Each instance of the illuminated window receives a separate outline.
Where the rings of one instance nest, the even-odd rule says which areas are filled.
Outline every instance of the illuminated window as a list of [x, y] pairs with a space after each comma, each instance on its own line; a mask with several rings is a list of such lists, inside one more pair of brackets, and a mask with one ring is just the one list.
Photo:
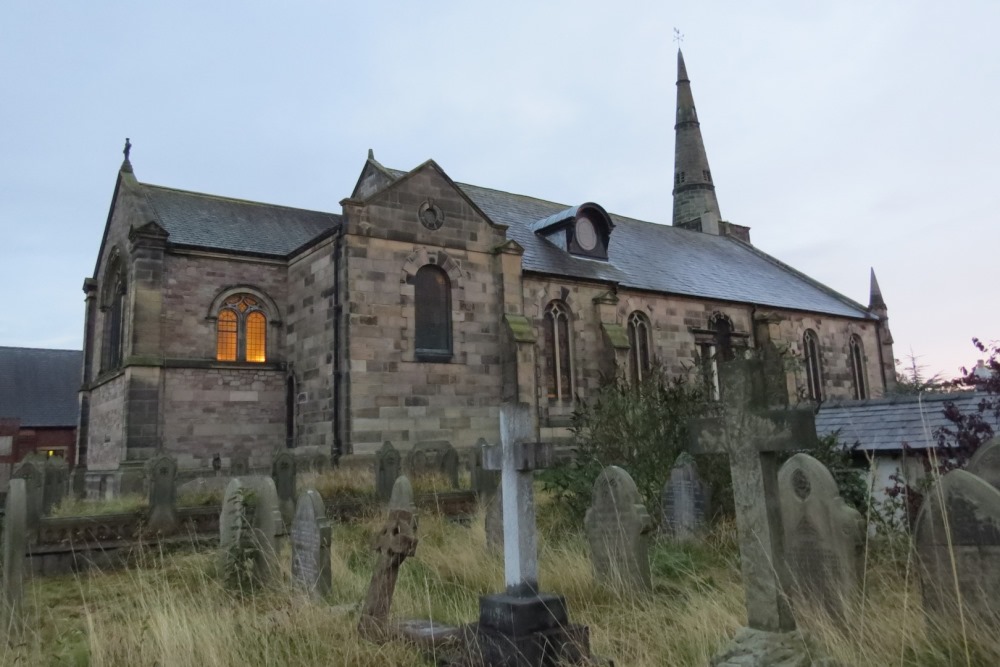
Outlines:
[[806, 368], [807, 383], [807, 387], [809, 398], [816, 401], [822, 400], [822, 391], [823, 383], [820, 356], [819, 342], [818, 337], [814, 331], [810, 329], [805, 331], [803, 338], [803, 355]]
[[571, 314], [568, 307], [562, 301], [553, 301], [547, 307], [544, 316], [544, 334], [546, 351], [548, 386], [548, 399], [559, 401], [570, 401], [573, 396], [572, 347], [571, 332]]
[[228, 297], [224, 302], [217, 316], [217, 345], [216, 358], [220, 361], [242, 361], [261, 363], [266, 361], [266, 318], [257, 299], [244, 293]]
[[862, 343], [861, 339], [856, 335], [852, 335], [849, 342], [849, 362], [851, 369], [854, 394], [854, 398], [859, 400], [868, 398], [867, 384]]
[[414, 281], [415, 327], [415, 350], [417, 358], [430, 361], [446, 361], [452, 356], [451, 288], [450, 281], [445, 271], [435, 265], [426, 265], [417, 270]]
[[639, 384], [648, 373], [651, 365], [650, 345], [651, 331], [649, 320], [643, 312], [635, 311], [628, 317], [627, 328], [628, 340], [630, 345], [629, 354], [629, 366], [630, 380], [635, 384]]

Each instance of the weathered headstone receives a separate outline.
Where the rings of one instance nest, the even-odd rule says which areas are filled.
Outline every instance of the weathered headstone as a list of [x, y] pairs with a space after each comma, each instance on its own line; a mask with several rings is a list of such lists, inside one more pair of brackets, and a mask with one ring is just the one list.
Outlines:
[[229, 473], [231, 477], [248, 476], [250, 473], [250, 456], [248, 452], [244, 451], [236, 451], [231, 455]]
[[154, 533], [170, 534], [178, 527], [178, 517], [176, 509], [176, 485], [177, 463], [171, 456], [161, 455], [150, 460], [148, 464], [149, 492], [149, 509], [148, 528]]
[[970, 459], [965, 470], [979, 477], [1000, 491], [1000, 437], [995, 437], [980, 446]]
[[296, 482], [297, 466], [295, 456], [287, 450], [278, 453], [273, 457], [271, 474], [276, 488], [282, 518], [286, 526], [290, 526], [296, 511]]
[[14, 466], [11, 476], [12, 479], [25, 479], [25, 484], [28, 532], [34, 531], [42, 514], [44, 490], [44, 463], [36, 457], [30, 456], [25, 458]]
[[500, 478], [498, 471], [486, 470], [483, 466], [483, 448], [489, 446], [485, 439], [481, 438], [476, 442], [474, 449], [472, 479], [471, 478], [472, 488], [481, 499], [484, 500], [495, 495], [499, 488]]
[[688, 453], [682, 453], [675, 461], [661, 495], [661, 525], [664, 533], [675, 540], [681, 541], [697, 539], [706, 529], [710, 516], [710, 488], [700, 478], [695, 461]]
[[17, 632], [23, 627], [22, 604], [25, 570], [25, 560], [28, 538], [28, 504], [27, 481], [21, 477], [10, 480], [5, 506], [5, 512], [0, 557], [2, 561], [2, 579], [0, 579], [0, 624], [0, 629], [10, 628], [12, 632]]
[[265, 583], [273, 579], [278, 573], [276, 539], [283, 529], [277, 495], [273, 481], [270, 477], [256, 476], [241, 478], [233, 478], [227, 486], [220, 517], [220, 569], [224, 578], [231, 582], [241, 582], [244, 574], [249, 572], [253, 581]]
[[503, 500], [503, 496], [502, 489], [498, 488], [491, 496], [483, 498], [482, 502], [485, 504], [485, 527], [486, 543], [488, 548], [502, 551], [504, 543]]
[[843, 621], [859, 589], [862, 575], [865, 523], [861, 514], [841, 499], [834, 477], [823, 464], [808, 454], [797, 453], [783, 464], [778, 475], [778, 482], [784, 541], [784, 555], [790, 578], [794, 602], [815, 604], [824, 608], [832, 617]]
[[634, 481], [625, 470], [616, 466], [610, 466], [601, 471], [594, 483], [591, 506], [585, 515], [585, 524], [592, 560], [597, 578], [604, 583], [625, 589], [652, 590], [648, 554], [648, 534], [653, 530], [653, 522], [644, 506]]
[[386, 523], [373, 540], [373, 547], [378, 555], [369, 588], [361, 611], [358, 628], [360, 634], [371, 641], [382, 642], [390, 637], [389, 614], [400, 567], [406, 558], [414, 555], [417, 547], [417, 521], [412, 488], [408, 477], [402, 476], [395, 481], [389, 503], [389, 515]]
[[306, 489], [299, 496], [294, 517], [291, 527], [292, 562], [291, 569], [293, 579], [308, 592], [323, 597], [330, 594], [332, 586], [330, 554], [332, 535], [332, 527], [326, 516], [325, 506], [319, 493], [312, 489]]
[[943, 621], [955, 620], [959, 601], [981, 616], [984, 623], [995, 623], [1000, 617], [1000, 492], [983, 479], [965, 470], [954, 470], [942, 476], [927, 494], [916, 521], [915, 541], [920, 563], [921, 580], [925, 612]]
[[424, 475], [440, 474], [447, 479], [452, 488], [458, 488], [458, 455], [451, 443], [446, 441], [426, 441], [417, 443], [407, 454], [405, 463], [407, 474], [416, 477]]
[[69, 494], [69, 463], [60, 456], [50, 456], [45, 459], [43, 466], [44, 473], [43, 492], [41, 511], [41, 515], [46, 516], [51, 513], [52, 509], [62, 501]]
[[376, 496], [383, 502], [388, 502], [392, 492], [393, 486], [400, 475], [401, 469], [401, 457], [390, 441], [385, 441], [375, 456], [375, 470]]

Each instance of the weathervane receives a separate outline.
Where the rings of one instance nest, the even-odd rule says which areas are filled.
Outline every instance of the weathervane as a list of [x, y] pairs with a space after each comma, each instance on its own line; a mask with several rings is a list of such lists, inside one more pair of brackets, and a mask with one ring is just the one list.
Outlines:
[[673, 29], [673, 40], [677, 45], [679, 49], [684, 39], [684, 36], [675, 26]]

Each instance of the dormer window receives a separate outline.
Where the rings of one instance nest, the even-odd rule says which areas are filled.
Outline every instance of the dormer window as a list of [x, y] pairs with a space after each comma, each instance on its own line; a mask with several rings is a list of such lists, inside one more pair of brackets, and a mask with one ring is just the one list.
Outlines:
[[597, 204], [588, 203], [562, 211], [537, 222], [532, 225], [532, 230], [569, 254], [594, 259], [607, 260], [610, 237], [614, 224], [604, 209]]

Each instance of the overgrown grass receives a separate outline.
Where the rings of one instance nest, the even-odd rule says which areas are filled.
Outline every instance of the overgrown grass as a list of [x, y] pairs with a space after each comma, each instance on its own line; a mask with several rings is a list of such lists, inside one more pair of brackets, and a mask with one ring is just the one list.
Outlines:
[[[285, 581], [260, 594], [242, 597], [226, 591], [215, 576], [215, 553], [147, 554], [129, 571], [35, 579], [26, 588], [27, 633], [21, 639], [0, 644], [0, 665], [143, 665], [215, 667], [243, 665], [433, 665], [432, 661], [399, 642], [377, 647], [356, 637], [357, 605], [365, 596], [374, 560], [369, 539], [383, 521], [380, 517], [335, 527], [332, 560], [334, 591], [329, 601], [309, 601]], [[650, 554], [655, 587], [651, 594], [630, 594], [595, 584], [584, 536], [564, 519], [565, 512], [543, 496], [539, 502], [541, 583], [544, 589], [566, 595], [572, 621], [589, 625], [594, 652], [628, 666], [705, 665], [745, 620], [734, 525], [722, 524], [698, 546], [656, 542]], [[926, 629], [914, 576], [892, 550], [871, 550], [865, 600], [843, 625], [812, 609], [798, 609], [799, 619], [821, 648], [844, 665], [878, 666], [1000, 665], [1000, 636], [983, 622], [969, 624], [969, 662], [960, 633], [951, 628]], [[487, 549], [482, 515], [467, 526], [424, 514], [420, 519], [418, 555], [403, 564], [393, 606], [393, 614], [457, 624], [475, 620], [480, 595], [502, 590], [502, 556]], [[290, 561], [286, 545], [283, 562]]]
[[71, 496], [66, 497], [52, 509], [49, 516], [58, 517], [95, 516], [123, 513], [130, 513], [147, 509], [149, 500], [144, 496], [139, 494], [126, 494], [112, 499], [92, 500], [75, 498]]

